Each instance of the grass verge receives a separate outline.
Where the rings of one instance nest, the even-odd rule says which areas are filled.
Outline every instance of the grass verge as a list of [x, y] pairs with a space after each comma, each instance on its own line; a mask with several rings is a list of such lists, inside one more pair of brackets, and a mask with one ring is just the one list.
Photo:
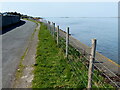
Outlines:
[[[41, 24], [40, 31], [38, 36], [39, 38], [38, 46], [37, 48], [37, 52], [35, 68], [34, 73], [33, 88], [79, 88], [83, 89], [87, 87], [87, 83], [88, 75], [87, 77], [88, 71], [88, 70], [86, 67], [85, 62], [85, 58], [79, 58], [79, 57], [81, 54], [75, 49], [71, 46], [69, 48], [69, 60], [65, 58], [65, 53], [64, 55], [65, 49], [65, 40], [61, 38], [60, 41], [59, 46], [56, 45], [56, 41], [54, 39], [50, 34], [49, 30], [47, 30], [47, 28], [42, 22]], [[113, 88], [111, 85], [105, 82], [104, 83], [104, 79], [96, 69], [94, 72], [97, 77], [95, 78], [94, 76], [93, 80], [94, 80], [93, 84], [93, 88], [105, 88], [105, 87], [109, 88]], [[97, 79], [98, 77], [99, 79], [99, 80]], [[84, 63], [80, 63], [83, 62], [84, 62]]]

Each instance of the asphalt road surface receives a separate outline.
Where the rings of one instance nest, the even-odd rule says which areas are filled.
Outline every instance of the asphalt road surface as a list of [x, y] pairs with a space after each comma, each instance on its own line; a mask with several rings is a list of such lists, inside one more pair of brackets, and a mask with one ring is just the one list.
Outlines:
[[11, 30], [7, 29], [7, 31], [2, 34], [2, 88], [10, 88], [14, 77], [15, 76], [15, 72], [24, 53], [27, 47], [31, 36], [36, 26], [36, 24], [30, 21], [27, 21], [26, 20], [22, 21], [19, 25], [13, 25], [15, 26], [11, 27]]

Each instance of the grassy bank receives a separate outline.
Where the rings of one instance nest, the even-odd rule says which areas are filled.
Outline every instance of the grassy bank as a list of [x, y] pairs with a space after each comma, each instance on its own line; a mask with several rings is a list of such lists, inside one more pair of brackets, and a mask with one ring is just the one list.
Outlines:
[[[35, 67], [34, 73], [33, 88], [80, 88], [82, 89], [87, 87], [87, 81], [88, 75], [87, 77], [88, 71], [88, 70], [84, 64], [86, 64], [85, 59], [86, 58], [79, 58], [81, 55], [77, 50], [70, 46], [69, 49], [69, 59], [68, 61], [65, 57], [65, 43], [64, 39], [61, 38], [59, 46], [57, 46], [55, 41], [53, 37], [51, 36], [49, 31], [48, 31], [46, 26], [42, 23], [41, 22], [41, 26], [40, 31], [38, 37], [39, 35], [39, 40], [37, 50], [36, 62]], [[97, 77], [96, 79], [94, 76], [93, 81], [94, 79], [93, 86], [95, 88], [99, 87], [100, 88], [104, 88], [104, 86], [108, 88], [112, 88], [112, 86], [111, 85], [106, 83], [104, 78], [101, 75], [100, 77], [100, 72], [99, 72], [95, 70], [95, 74]], [[97, 79], [98, 77], [99, 79], [99, 80]], [[84, 63], [81, 63], [82, 62]]]

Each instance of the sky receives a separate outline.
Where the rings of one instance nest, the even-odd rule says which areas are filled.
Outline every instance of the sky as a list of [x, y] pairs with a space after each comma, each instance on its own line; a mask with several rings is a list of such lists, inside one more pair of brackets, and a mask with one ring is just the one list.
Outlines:
[[0, 3], [2, 8], [1, 7], [0, 11], [5, 12], [9, 12], [7, 11], [14, 12], [16, 12], [14, 11], [25, 14], [32, 16], [43, 17], [117, 17], [118, 15], [118, 3], [116, 2], [2, 2]]

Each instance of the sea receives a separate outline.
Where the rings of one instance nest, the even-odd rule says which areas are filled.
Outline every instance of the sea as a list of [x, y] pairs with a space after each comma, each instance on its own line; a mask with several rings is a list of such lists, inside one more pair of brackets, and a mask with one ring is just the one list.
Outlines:
[[96, 17], [87, 17], [89, 18], [85, 17], [44, 17], [45, 20], [50, 21], [56, 23], [56, 27], [58, 24], [62, 30], [66, 31], [66, 28], [69, 27], [70, 29], [70, 33], [73, 37], [77, 39], [81, 42], [89, 46], [91, 46], [91, 39], [96, 38], [97, 40], [97, 52], [98, 52], [110, 59], [119, 64], [120, 64], [120, 61], [118, 59], [118, 54], [119, 56], [118, 51], [118, 18], [112, 18], [106, 17], [108, 18], [103, 17], [105, 18], [99, 17], [100, 18]]

